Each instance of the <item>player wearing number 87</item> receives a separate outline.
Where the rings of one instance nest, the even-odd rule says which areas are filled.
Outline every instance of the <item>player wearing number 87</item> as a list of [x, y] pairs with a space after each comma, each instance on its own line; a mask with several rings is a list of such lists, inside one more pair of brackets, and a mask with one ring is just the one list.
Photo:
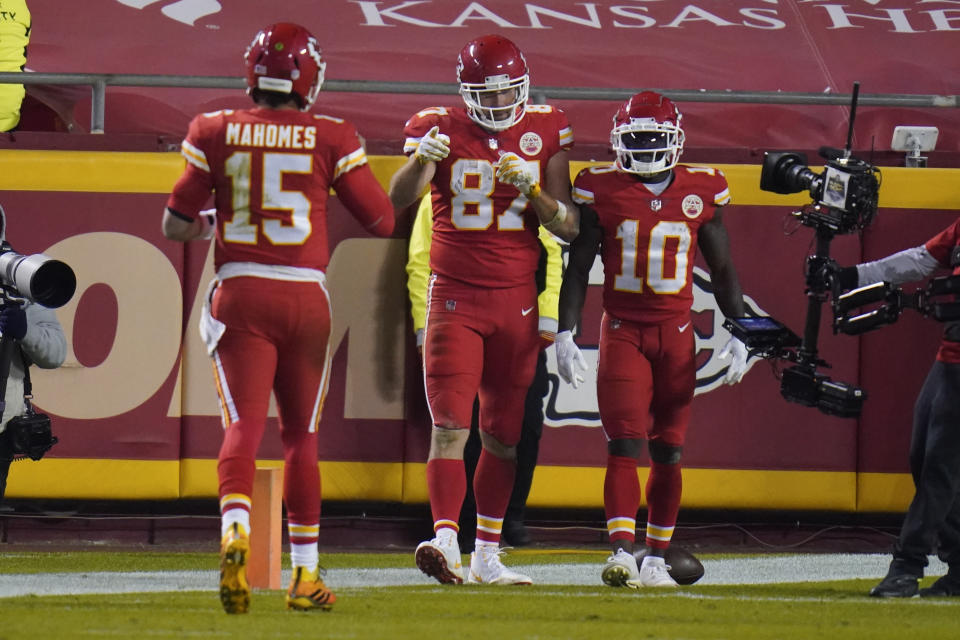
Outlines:
[[[670, 100], [654, 92], [641, 92], [626, 102], [615, 116], [610, 140], [617, 157], [616, 163], [582, 170], [574, 181], [573, 197], [581, 209], [581, 232], [572, 245], [561, 288], [557, 345], [558, 372], [571, 385], [585, 364], [572, 335], [578, 325], [595, 256], [600, 249], [604, 268], [603, 313], [598, 358], [597, 395], [599, 411], [608, 446], [604, 501], [612, 553], [602, 571], [602, 581], [612, 586], [650, 587], [677, 586], [664, 560], [677, 519], [681, 494], [681, 459], [696, 382], [695, 339], [691, 319], [693, 265], [698, 247], [710, 269], [715, 299], [726, 317], [744, 316], [742, 295], [721, 216], [722, 207], [730, 201], [726, 180], [719, 170], [677, 164], [684, 142], [680, 112]], [[650, 549], [639, 567], [632, 554], [641, 490], [636, 468], [646, 440], [650, 467], [646, 488], [648, 510], [645, 542]], [[733, 337], [723, 350], [734, 356], [724, 378], [728, 385], [739, 381], [746, 368], [746, 348]]]
[[568, 240], [576, 236], [579, 216], [571, 200], [567, 152], [574, 139], [565, 115], [554, 107], [528, 104], [530, 78], [527, 63], [518, 46], [500, 35], [488, 35], [471, 40], [460, 52], [457, 69], [463, 106], [427, 108], [412, 116], [404, 128], [404, 150], [410, 157], [391, 179], [390, 198], [399, 210], [411, 206], [429, 186], [433, 212], [429, 291], [423, 350], [426, 393], [433, 424], [427, 468], [427, 480], [436, 537], [421, 544], [414, 553], [417, 565], [428, 575], [444, 583], [462, 583], [461, 556], [457, 540], [457, 522], [466, 493], [463, 451], [469, 434], [473, 400], [478, 397], [482, 448], [473, 481], [477, 510], [476, 548], [468, 577], [475, 581], [499, 584], [529, 584], [529, 578], [504, 568], [498, 554], [503, 522], [514, 481], [516, 448], [521, 432], [525, 397], [534, 375], [539, 348], [536, 273], [539, 258], [538, 225]]
[[294, 580], [287, 595], [287, 608], [326, 610], [336, 601], [318, 575], [320, 484], [317, 462], [317, 429], [330, 371], [328, 342], [332, 317], [324, 276], [330, 252], [327, 230], [327, 199], [331, 187], [348, 210], [374, 235], [389, 236], [395, 227], [393, 207], [368, 165], [365, 151], [353, 126], [340, 118], [308, 113], [321, 88], [326, 65], [316, 39], [300, 25], [279, 22], [261, 30], [247, 49], [245, 59], [252, 108], [202, 114], [193, 119], [181, 147], [188, 164], [168, 200], [161, 227], [168, 238], [184, 242], [209, 237], [210, 224], [200, 212], [213, 191], [215, 212], [215, 277], [202, 312], [201, 333], [213, 361], [225, 435], [219, 455], [218, 470], [222, 528], [220, 595], [227, 613], [246, 613], [251, 594], [245, 575], [250, 533], [249, 516], [257, 450], [264, 432], [271, 389], [277, 400], [284, 457], [284, 487]]

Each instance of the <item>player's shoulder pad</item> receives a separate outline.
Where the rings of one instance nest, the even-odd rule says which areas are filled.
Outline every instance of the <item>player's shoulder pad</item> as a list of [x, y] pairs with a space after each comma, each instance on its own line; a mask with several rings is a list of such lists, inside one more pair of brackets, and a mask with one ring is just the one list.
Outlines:
[[437, 123], [441, 119], [450, 116], [450, 110], [445, 107], [436, 106], [423, 109], [414, 114], [407, 122], [407, 126], [418, 121], [428, 122], [432, 125]]
[[725, 178], [725, 175], [722, 170], [714, 167], [705, 166], [687, 165], [681, 164], [676, 167], [677, 170], [683, 170], [692, 175], [708, 175], [706, 176]]
[[557, 113], [563, 113], [562, 110], [551, 105], [539, 104], [527, 104], [525, 108], [527, 113], [540, 113], [544, 114]]
[[586, 174], [599, 175], [612, 173], [616, 173], [616, 165], [612, 162], [606, 163], [591, 166], [581, 170], [580, 174]]
[[344, 119], [324, 114], [313, 114], [313, 118], [316, 120], [325, 121], [331, 122], [337, 124], [349, 124]]
[[206, 118], [210, 119], [218, 117], [222, 117], [232, 115], [235, 111], [232, 109], [223, 109], [214, 111], [202, 113], [199, 117]]
[[418, 137], [426, 133], [434, 126], [440, 126], [442, 130], [448, 126], [444, 123], [452, 116], [452, 111], [446, 107], [429, 107], [416, 113], [407, 120], [404, 126], [404, 132], [407, 137]]

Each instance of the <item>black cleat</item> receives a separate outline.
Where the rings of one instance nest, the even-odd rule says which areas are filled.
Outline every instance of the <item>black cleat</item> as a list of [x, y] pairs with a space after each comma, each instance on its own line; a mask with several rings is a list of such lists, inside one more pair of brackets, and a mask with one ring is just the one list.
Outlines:
[[890, 573], [883, 580], [870, 590], [869, 595], [874, 597], [889, 598], [908, 598], [916, 596], [918, 593], [919, 576], [907, 573]]
[[919, 590], [920, 597], [955, 597], [960, 596], [960, 580], [948, 574], [939, 578], [931, 586]]
[[532, 542], [532, 538], [527, 529], [523, 523], [511, 523], [503, 527], [502, 534], [502, 538], [509, 546], [516, 547], [529, 546]]

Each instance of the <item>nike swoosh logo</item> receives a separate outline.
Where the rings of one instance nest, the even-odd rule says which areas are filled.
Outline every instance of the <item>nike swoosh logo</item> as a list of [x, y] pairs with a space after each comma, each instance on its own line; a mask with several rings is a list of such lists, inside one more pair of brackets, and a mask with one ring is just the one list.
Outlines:
[[532, 312], [533, 308], [534, 307], [529, 307], [531, 308], [523, 309], [522, 308], [521, 313], [524, 317], [528, 315]]
[[678, 332], [682, 333], [689, 327], [691, 323], [688, 320], [688, 322], [678, 327]]

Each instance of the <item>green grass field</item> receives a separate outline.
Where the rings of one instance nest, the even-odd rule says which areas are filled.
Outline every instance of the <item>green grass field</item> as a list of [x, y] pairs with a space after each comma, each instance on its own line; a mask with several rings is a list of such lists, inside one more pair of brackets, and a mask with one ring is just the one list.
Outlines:
[[[294, 637], [415, 639], [448, 638], [599, 638], [777, 640], [913, 638], [925, 640], [960, 637], [960, 599], [876, 600], [865, 595], [876, 580], [729, 585], [695, 585], [667, 593], [611, 589], [600, 585], [538, 584], [530, 587], [444, 586], [427, 583], [393, 586], [336, 587], [338, 601], [332, 613], [286, 612], [281, 591], [255, 591], [249, 615], [227, 616], [220, 608], [216, 590], [217, 555], [208, 553], [98, 552], [42, 553], [3, 552], [0, 556], [0, 585], [27, 581], [55, 590], [46, 580], [62, 582], [66, 593], [103, 572], [160, 572], [145, 577], [165, 582], [172, 572], [200, 572], [202, 579], [211, 578], [209, 587], [151, 593], [121, 593], [78, 595], [29, 595], [0, 597], [0, 638], [290, 638]], [[411, 554], [336, 554], [323, 554], [323, 564], [341, 577], [373, 569], [411, 569]], [[508, 565], [568, 564], [572, 567], [602, 563], [604, 553], [562, 553], [543, 551], [525, 551], [510, 555]], [[702, 556], [704, 560], [733, 556]]]

